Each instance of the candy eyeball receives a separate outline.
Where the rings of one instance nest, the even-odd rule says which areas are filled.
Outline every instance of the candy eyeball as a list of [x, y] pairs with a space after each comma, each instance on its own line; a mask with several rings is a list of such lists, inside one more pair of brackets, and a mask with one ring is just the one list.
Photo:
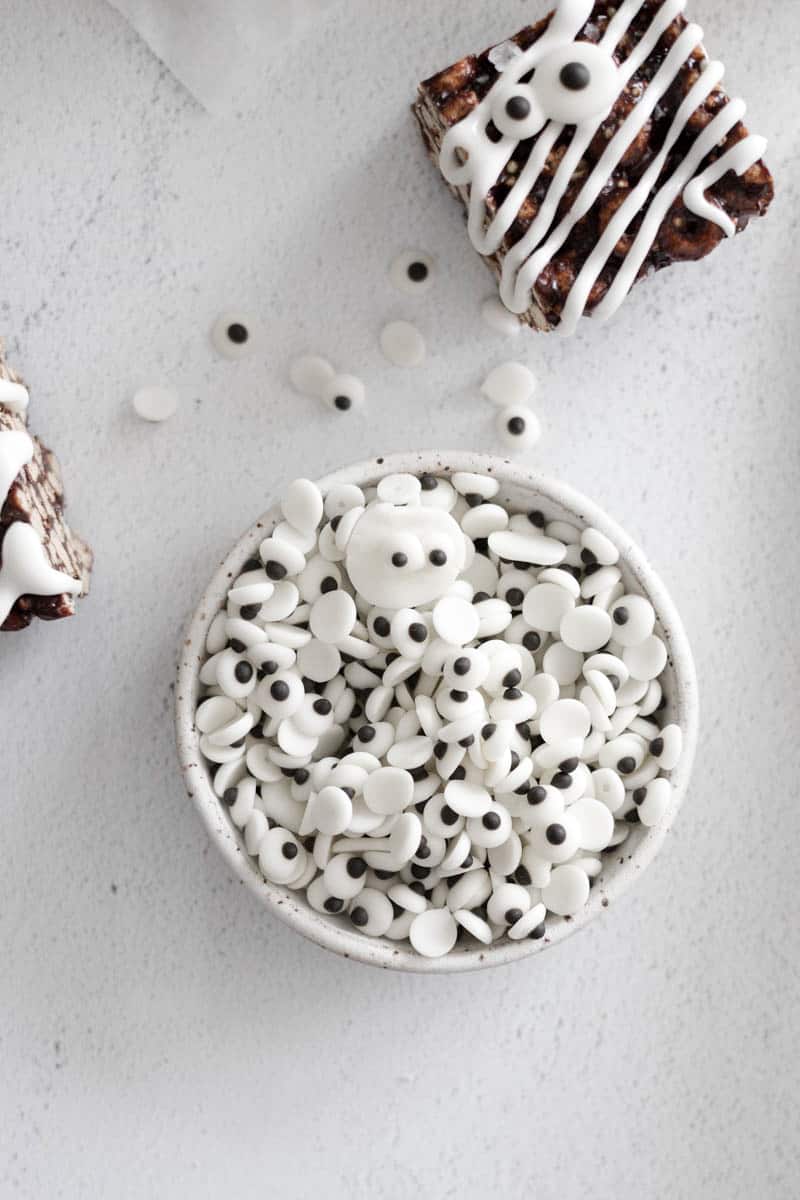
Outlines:
[[325, 404], [335, 412], [344, 413], [363, 407], [365, 400], [365, 387], [361, 380], [354, 376], [345, 374], [340, 374], [333, 377], [328, 383], [322, 397]]
[[531, 85], [517, 82], [496, 86], [491, 109], [493, 123], [501, 133], [517, 140], [521, 140], [535, 136], [546, 123], [547, 117]]
[[211, 342], [220, 355], [231, 360], [241, 359], [252, 354], [257, 346], [256, 324], [249, 315], [236, 311], [229, 311], [220, 315], [215, 322], [211, 332]]
[[433, 602], [448, 592], [464, 567], [466, 553], [463, 535], [457, 522], [444, 510], [420, 505], [400, 507], [382, 502], [368, 508], [355, 526], [347, 547], [346, 568], [352, 584], [369, 604], [392, 610], [404, 607], [412, 608]]
[[390, 279], [394, 287], [406, 294], [421, 294], [429, 290], [433, 282], [433, 259], [428, 255], [419, 251], [407, 251], [396, 257], [390, 266]]
[[289, 375], [292, 386], [302, 395], [321, 399], [325, 396], [332, 381], [336, 375], [334, 367], [325, 359], [318, 355], [303, 355], [293, 360], [290, 365]]
[[584, 42], [573, 42], [560, 47], [546, 56], [536, 69], [531, 85], [536, 101], [548, 118], [560, 122], [577, 125], [602, 115], [613, 103], [620, 91], [619, 72], [611, 56], [595, 44]]
[[497, 426], [498, 432], [506, 445], [513, 449], [518, 450], [530, 448], [538, 442], [541, 436], [541, 426], [538, 419], [532, 410], [522, 405], [517, 405], [499, 410], [497, 417]]

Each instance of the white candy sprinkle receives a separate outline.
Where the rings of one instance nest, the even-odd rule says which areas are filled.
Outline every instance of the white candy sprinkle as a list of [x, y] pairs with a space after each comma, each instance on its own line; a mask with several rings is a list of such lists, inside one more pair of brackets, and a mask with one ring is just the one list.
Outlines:
[[537, 381], [530, 369], [518, 362], [505, 362], [492, 370], [484, 381], [481, 391], [492, 403], [503, 409], [518, 405], [524, 406], [536, 392]]
[[413, 780], [407, 771], [396, 767], [380, 767], [368, 777], [363, 786], [364, 801], [373, 812], [384, 815], [389, 815], [403, 812], [413, 801]]
[[132, 402], [134, 410], [139, 417], [147, 421], [156, 423], [165, 421], [172, 417], [177, 410], [178, 402], [177, 393], [171, 389], [159, 386], [150, 386], [139, 389], [134, 395]]
[[547, 921], [580, 913], [589, 896], [589, 880], [604, 872], [603, 855], [633, 834], [632, 813], [646, 829], [665, 819], [673, 797], [669, 776], [683, 752], [680, 726], [660, 723], [667, 647], [654, 631], [656, 614], [647, 597], [624, 591], [615, 545], [597, 530], [513, 510], [489, 475], [459, 471], [451, 480], [401, 473], [384, 476], [375, 488], [337, 485], [324, 497], [310, 480], [298, 480], [284, 493], [283, 519], [260, 545], [260, 560], [231, 578], [225, 605], [209, 625], [196, 721], [200, 750], [213, 771], [213, 786], [247, 852], [270, 883], [304, 893], [310, 907], [330, 920], [346, 921], [364, 936], [409, 942], [421, 956], [438, 957], [450, 952], [462, 927], [468, 948], [502, 939], [547, 941]]
[[623, 660], [630, 673], [631, 679], [646, 681], [654, 680], [664, 670], [667, 660], [667, 652], [664, 643], [656, 635], [651, 635], [639, 643], [633, 646], [627, 646], [623, 652]]
[[453, 913], [455, 921], [480, 942], [485, 945], [490, 945], [493, 939], [493, 934], [491, 926], [474, 912], [466, 909], [459, 909]]
[[489, 791], [484, 788], [466, 781], [452, 781], [447, 784], [444, 791], [445, 801], [453, 811], [465, 817], [482, 817], [492, 806], [492, 797]]
[[289, 369], [290, 380], [294, 389], [302, 395], [322, 400], [327, 393], [330, 385], [336, 375], [336, 371], [329, 361], [319, 356], [313, 355], [306, 355], [293, 360]]
[[583, 908], [589, 897], [590, 887], [588, 876], [580, 867], [568, 864], [557, 867], [552, 871], [549, 882], [542, 890], [542, 899], [548, 910], [562, 916], [574, 916]]
[[0, 406], [5, 408], [14, 413], [19, 414], [23, 413], [27, 410], [29, 402], [29, 395], [27, 389], [21, 384], [8, 379], [0, 379]]
[[475, 638], [478, 632], [480, 621], [473, 605], [457, 596], [451, 596], [440, 599], [433, 610], [433, 623], [437, 633], [446, 642], [452, 645], [463, 646]]
[[547, 707], [540, 718], [540, 734], [549, 744], [557, 744], [572, 739], [581, 739], [587, 736], [591, 727], [590, 715], [585, 705], [574, 699], [557, 700]]
[[377, 495], [379, 500], [385, 503], [395, 505], [419, 504], [421, 494], [421, 485], [418, 477], [408, 474], [387, 475], [377, 484]]
[[489, 536], [489, 548], [501, 558], [510, 561], [546, 566], [555, 565], [563, 561], [566, 555], [566, 547], [558, 540], [535, 532], [523, 533], [510, 530], [496, 532]]
[[387, 324], [382, 330], [380, 336], [380, 344], [383, 354], [392, 364], [407, 368], [420, 366], [426, 359], [426, 346], [423, 336], [415, 326], [405, 321], [395, 321]]
[[350, 634], [357, 617], [357, 611], [352, 596], [340, 589], [321, 595], [311, 608], [309, 623], [311, 631], [320, 641], [330, 643], [340, 642]]
[[282, 511], [288, 522], [296, 529], [307, 534], [315, 532], [323, 516], [323, 498], [315, 483], [305, 479], [297, 479], [287, 489], [282, 502]]
[[495, 332], [505, 337], [512, 337], [517, 335], [522, 328], [522, 324], [517, 316], [509, 311], [497, 296], [493, 296], [486, 299], [481, 306], [481, 313], [484, 321]]
[[431, 909], [415, 917], [410, 928], [409, 938], [414, 949], [424, 957], [435, 958], [447, 954], [455, 945], [458, 929], [455, 919], [447, 909]]
[[584, 605], [573, 609], [565, 614], [560, 624], [560, 635], [564, 643], [574, 650], [584, 653], [590, 653], [600, 650], [610, 639], [612, 632], [612, 622], [608, 614], [601, 609], [588, 605]]

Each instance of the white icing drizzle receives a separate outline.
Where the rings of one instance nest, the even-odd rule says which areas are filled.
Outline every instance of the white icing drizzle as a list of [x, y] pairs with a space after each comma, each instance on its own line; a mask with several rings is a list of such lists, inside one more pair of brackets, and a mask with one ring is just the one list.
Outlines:
[[[611, 56], [642, 8], [643, 0], [622, 0], [598, 45], [574, 41], [592, 13], [592, 0], [560, 0], [548, 29], [527, 51], [509, 59], [499, 80], [480, 104], [444, 136], [439, 164], [446, 179], [455, 186], [469, 186], [469, 235], [476, 250], [487, 256], [497, 252], [535, 184], [567, 122], [555, 117], [577, 112], [574, 133], [529, 229], [503, 258], [500, 291], [505, 307], [518, 314], [528, 310], [536, 280], [591, 208], [704, 34], [698, 25], [690, 24], [678, 37], [641, 96], [589, 174], [569, 211], [548, 235], [556, 213], [584, 155], [628, 83], [654, 51], [667, 28], [684, 9], [687, 0], [665, 0], [626, 60], [615, 68]], [[664, 147], [614, 216], [578, 274], [564, 307], [558, 331], [572, 334], [596, 282], [618, 242], [636, 216], [650, 202], [642, 225], [612, 284], [592, 315], [603, 322], [614, 314], [627, 296], [670, 208], [680, 194], [688, 211], [719, 226], [728, 236], [736, 232], [733, 220], [704, 193], [730, 169], [741, 175], [764, 154], [766, 140], [748, 136], [696, 176], [704, 157], [731, 132], [746, 110], [742, 100], [730, 100], [697, 138], [683, 161], [650, 200], [668, 156], [694, 112], [707, 98], [725, 74], [721, 63], [708, 62], [686, 96], [670, 126]], [[489, 221], [486, 197], [503, 175], [522, 138], [539, 135], [515, 184]], [[583, 63], [592, 79], [587, 88], [572, 93], [560, 80], [561, 67], [569, 63]], [[516, 130], [505, 106], [513, 98], [527, 110]], [[493, 143], [485, 132], [490, 119], [503, 136]], [[534, 72], [529, 84], [520, 82]]]
[[[0, 547], [2, 562], [0, 569], [0, 626], [5, 621], [19, 597], [28, 594], [45, 596], [81, 593], [82, 584], [50, 566], [39, 536], [30, 524], [24, 521], [16, 521], [8, 527]], [[32, 459], [34, 451], [33, 441], [25, 431], [10, 430], [0, 432], [0, 510], [18, 474]]]
[[7, 378], [0, 378], [0, 407], [4, 407], [13, 413], [20, 414], [24, 413], [28, 407], [29, 397], [27, 389], [21, 384]]

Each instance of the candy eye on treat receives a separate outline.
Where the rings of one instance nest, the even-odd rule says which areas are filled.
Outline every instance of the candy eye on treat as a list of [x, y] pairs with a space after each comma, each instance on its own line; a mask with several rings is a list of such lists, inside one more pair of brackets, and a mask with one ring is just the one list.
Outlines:
[[[636, 825], [656, 829], [673, 807], [672, 774], [681, 767], [685, 733], [667, 696], [668, 650], [655, 610], [607, 532], [549, 514], [549, 503], [519, 505], [488, 471], [386, 472], [373, 487], [337, 483], [324, 493], [308, 479], [287, 487], [274, 532], [262, 524], [259, 558], [250, 556], [226, 577], [222, 611], [205, 627], [193, 728], [216, 795], [245, 852], [269, 884], [302, 894], [319, 917], [363, 938], [383, 939], [425, 959], [445, 957], [453, 950], [526, 940], [546, 945], [552, 923], [580, 917], [613, 849], [615, 856]], [[423, 502], [440, 491], [458, 499], [444, 508]], [[482, 561], [480, 591], [470, 582]], [[600, 592], [591, 582], [605, 572]]]
[[467, 57], [422, 83], [414, 109], [428, 152], [468, 211], [469, 239], [498, 279], [505, 308], [534, 329], [572, 334], [583, 314], [605, 322], [615, 314], [636, 282], [665, 266], [706, 256], [727, 237], [742, 231], [753, 217], [764, 216], [773, 198], [773, 180], [762, 158], [767, 143], [744, 127], [745, 102], [730, 98], [721, 86], [725, 68], [705, 54], [702, 29], [682, 16], [687, 0], [560, 0], [550, 15], [482, 55]]
[[0, 345], [0, 630], [13, 631], [27, 627], [33, 619], [54, 620], [74, 615], [77, 598], [88, 593], [93, 554], [87, 545], [63, 520], [64, 494], [59, 465], [54, 455], [27, 431], [28, 391], [17, 375], [8, 367]]

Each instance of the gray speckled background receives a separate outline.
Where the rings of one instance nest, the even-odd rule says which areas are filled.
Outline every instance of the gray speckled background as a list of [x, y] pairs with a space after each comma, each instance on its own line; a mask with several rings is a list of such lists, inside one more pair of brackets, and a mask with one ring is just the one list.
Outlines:
[[[226, 120], [208, 118], [103, 0], [5, 0], [0, 21], [3, 55], [0, 326], [33, 389], [32, 422], [62, 457], [75, 526], [91, 536], [98, 555], [93, 595], [74, 622], [1, 639], [0, 654], [2, 877], [0, 884], [0, 1195], [45, 1200], [264, 1197], [388, 1200], [502, 1197], [506, 1200], [788, 1200], [797, 1193], [798, 919], [798, 444], [797, 227], [800, 6], [774, 0], [697, 0], [692, 6], [734, 89], [749, 98], [752, 129], [768, 134], [780, 191], [772, 216], [705, 264], [667, 272], [635, 293], [612, 328], [585, 328], [571, 344], [528, 336], [504, 344], [478, 317], [490, 279], [467, 245], [459, 213], [424, 160], [407, 108], [415, 79], [541, 14], [543, 2], [343, 2], [341, 16], [264, 72], [264, 107]], [[595, 926], [554, 952], [505, 971], [449, 980], [389, 976], [322, 954], [263, 913], [211, 852], [174, 769], [170, 682], [182, 622], [220, 555], [292, 476], [409, 445], [494, 448], [489, 410], [476, 391], [485, 369], [510, 354], [524, 356], [543, 380], [537, 404], [547, 435], [531, 461], [590, 493], [639, 538], [672, 588], [694, 642], [704, 705], [704, 728], [691, 797], [662, 857], [634, 891]], [[285, 382], [288, 356], [311, 347], [364, 376], [371, 393], [365, 415], [342, 420], [293, 395]], [[242, 307], [261, 319], [264, 339], [254, 358], [232, 365], [213, 355], [205, 331], [224, 307]], [[430, 341], [429, 365], [413, 374], [386, 367], [376, 347], [381, 321], [397, 315], [418, 320]], [[437, 289], [417, 303], [390, 290], [386, 262], [405, 245], [436, 249]], [[160, 428], [138, 423], [128, 405], [135, 386], [165, 379], [181, 391], [180, 414]]]

